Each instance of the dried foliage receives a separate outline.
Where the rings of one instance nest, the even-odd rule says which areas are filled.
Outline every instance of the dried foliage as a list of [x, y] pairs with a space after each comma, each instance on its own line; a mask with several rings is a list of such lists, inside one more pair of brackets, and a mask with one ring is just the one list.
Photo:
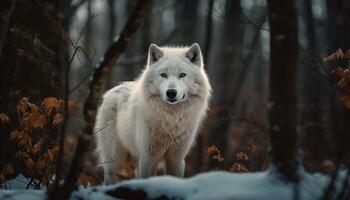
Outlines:
[[[0, 185], [6, 189], [6, 182], [20, 174], [22, 174], [29, 179], [28, 187], [31, 186], [37, 188], [44, 186], [51, 187], [53, 180], [56, 164], [56, 160], [58, 153], [58, 148], [56, 141], [58, 130], [62, 124], [64, 119], [62, 114], [65, 101], [52, 97], [45, 98], [41, 103], [37, 105], [33, 103], [27, 97], [23, 97], [16, 105], [17, 119], [10, 119], [9, 116], [3, 113], [0, 114], [0, 124], [15, 123], [10, 127], [15, 127], [6, 134], [5, 137], [10, 144], [15, 147], [16, 151], [13, 155], [9, 155], [10, 159], [4, 166], [0, 172]], [[77, 110], [74, 102], [68, 102], [68, 110], [76, 112]], [[10, 151], [3, 153], [11, 153]]]
[[213, 160], [217, 161], [218, 166], [214, 169], [216, 170], [218, 169], [222, 170], [226, 170], [240, 173], [252, 171], [247, 168], [246, 163], [249, 159], [248, 155], [246, 153], [242, 152], [237, 153], [233, 158], [234, 159], [226, 159], [221, 155], [221, 151], [216, 146], [212, 146], [207, 149], [208, 153], [211, 157]]
[[336, 85], [337, 87], [341, 92], [339, 99], [346, 108], [350, 109], [350, 50], [348, 50], [344, 53], [341, 49], [338, 49], [338, 50], [325, 58], [324, 61], [330, 64], [332, 68], [332, 74], [334, 74], [336, 79]]

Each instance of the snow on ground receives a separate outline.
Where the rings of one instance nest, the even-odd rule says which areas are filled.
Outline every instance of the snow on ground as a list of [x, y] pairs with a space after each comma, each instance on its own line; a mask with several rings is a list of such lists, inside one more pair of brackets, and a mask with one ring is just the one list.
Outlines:
[[[265, 172], [245, 173], [214, 172], [204, 173], [190, 178], [182, 179], [167, 176], [155, 177], [144, 180], [133, 180], [120, 183], [116, 185], [95, 187], [96, 188], [82, 188], [74, 192], [71, 198], [72, 200], [79, 199], [92, 200], [101, 199], [105, 200], [114, 199], [111, 195], [120, 197], [122, 199], [170, 199], [193, 200], [232, 200], [236, 199], [243, 200], [268, 200], [275, 199], [292, 200], [296, 191], [299, 193], [299, 199], [304, 200], [317, 200], [323, 193], [323, 189], [329, 184], [329, 177], [318, 173], [314, 174], [307, 173], [301, 170], [301, 179], [298, 189], [291, 184], [285, 182], [276, 174], [274, 168]], [[45, 191], [12, 190], [2, 190], [0, 193], [0, 199], [23, 199], [30, 200], [43, 199], [45, 195]]]

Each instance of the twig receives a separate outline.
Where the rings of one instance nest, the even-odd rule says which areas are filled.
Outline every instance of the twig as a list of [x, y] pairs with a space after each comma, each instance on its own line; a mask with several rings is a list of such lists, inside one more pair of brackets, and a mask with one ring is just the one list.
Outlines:
[[258, 30], [264, 30], [268, 32], [270, 32], [270, 30], [266, 28], [265, 29], [262, 25], [258, 25], [250, 20], [250, 19], [242, 10], [241, 14], [245, 19], [247, 23], [251, 24], [252, 25]]

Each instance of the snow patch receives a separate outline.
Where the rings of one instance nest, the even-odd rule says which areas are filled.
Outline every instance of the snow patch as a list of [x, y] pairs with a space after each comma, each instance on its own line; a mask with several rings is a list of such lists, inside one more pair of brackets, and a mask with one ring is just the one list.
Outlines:
[[[299, 199], [308, 200], [313, 200], [320, 199], [323, 193], [324, 189], [328, 184], [330, 180], [329, 176], [323, 175], [318, 173], [312, 174], [308, 173], [301, 169], [299, 172], [301, 177], [298, 187], [294, 184], [284, 181], [278, 174], [274, 168], [271, 168], [265, 172], [243, 173], [240, 174], [220, 171], [214, 172], [203, 173], [190, 178], [181, 179], [169, 176], [152, 177], [148, 179], [127, 181], [114, 185], [91, 188], [81, 188], [73, 193], [71, 200], [76, 199], [93, 200], [98, 199], [111, 200], [117, 198], [111, 197], [116, 195], [121, 198], [124, 195], [136, 195], [134, 196], [150, 199], [159, 198], [168, 199], [201, 200], [230, 200], [234, 199], [247, 200], [264, 200], [277, 199], [290, 200], [294, 199], [294, 195], [298, 193]], [[45, 190], [36, 191], [34, 190], [2, 190], [0, 193], [0, 200], [6, 197], [9, 199], [21, 199], [34, 200], [45, 199]], [[339, 184], [343, 181], [339, 179]], [[345, 173], [340, 176], [344, 177]]]

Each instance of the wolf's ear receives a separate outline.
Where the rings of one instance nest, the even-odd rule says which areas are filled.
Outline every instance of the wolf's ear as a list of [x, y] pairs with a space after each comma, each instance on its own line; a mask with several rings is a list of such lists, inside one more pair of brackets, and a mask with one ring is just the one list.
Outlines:
[[148, 65], [149, 65], [159, 60], [163, 55], [163, 53], [161, 49], [157, 45], [153, 44], [151, 44], [149, 48], [148, 57]]
[[191, 45], [188, 49], [185, 55], [192, 63], [200, 67], [203, 67], [203, 60], [202, 55], [199, 44], [195, 43]]

